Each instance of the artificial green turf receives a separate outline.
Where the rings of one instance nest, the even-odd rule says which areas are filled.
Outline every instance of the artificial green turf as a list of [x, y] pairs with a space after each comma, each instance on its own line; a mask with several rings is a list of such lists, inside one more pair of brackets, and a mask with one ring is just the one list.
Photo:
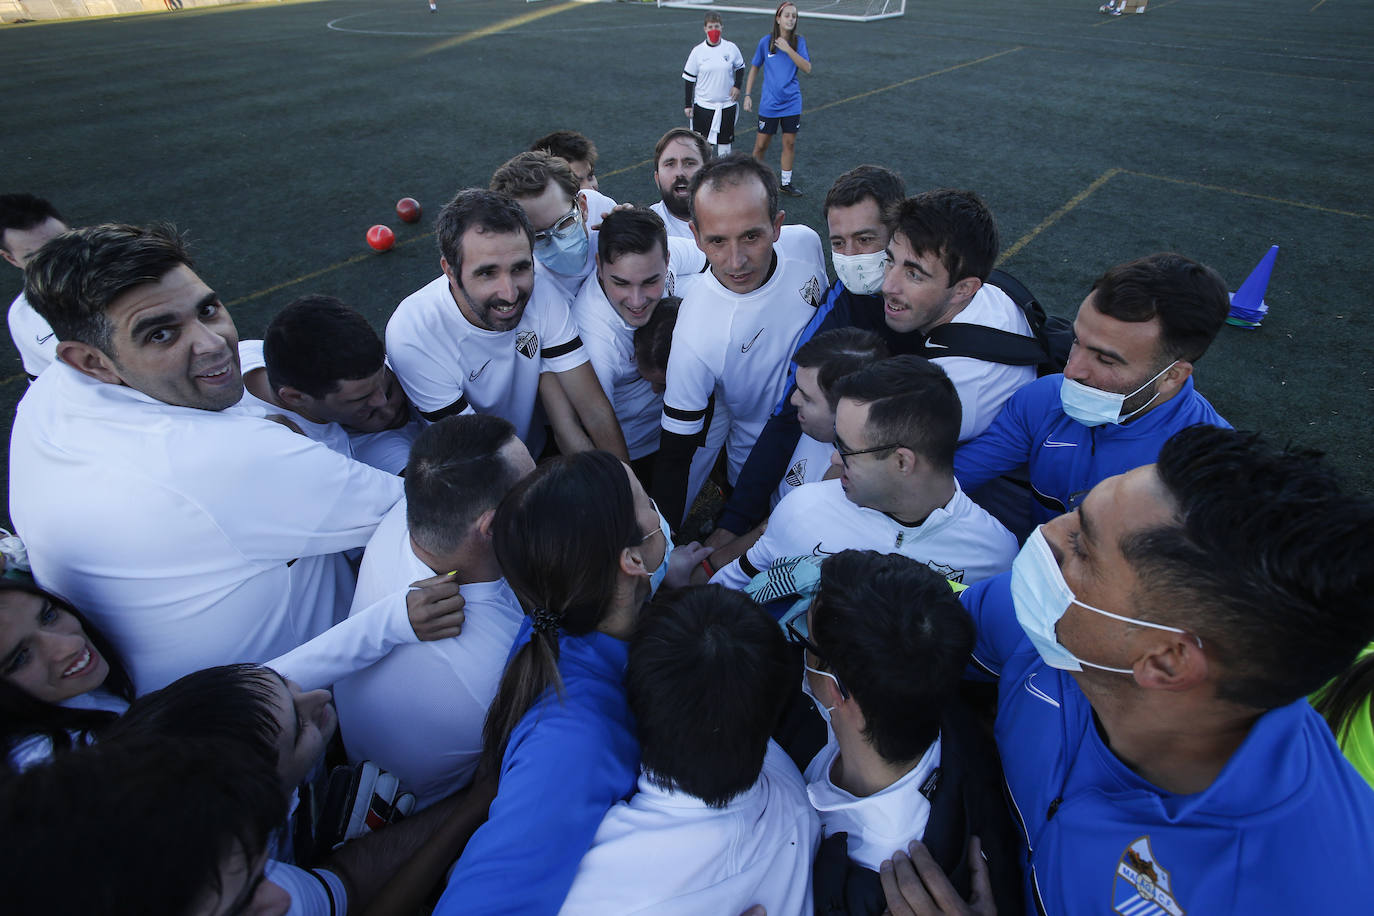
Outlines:
[[[784, 202], [790, 219], [824, 229], [819, 204], [836, 174], [865, 160], [899, 168], [913, 191], [946, 184], [977, 189], [998, 215], [1004, 250], [1021, 245], [1005, 263], [1055, 312], [1071, 315], [1095, 277], [1110, 264], [1161, 249], [1175, 249], [1215, 266], [1235, 289], [1272, 243], [1282, 245], [1269, 294], [1270, 317], [1259, 331], [1226, 328], [1197, 371], [1199, 386], [1233, 423], [1324, 450], [1358, 487], [1374, 492], [1369, 264], [1374, 225], [1368, 146], [1374, 121], [1374, 5], [1346, 0], [1164, 0], [1139, 17], [1104, 18], [1091, 0], [910, 0], [905, 18], [867, 24], [802, 19], [815, 70], [802, 84], [806, 106], [795, 174], [807, 197]], [[436, 15], [422, 1], [322, 0], [0, 28], [0, 151], [5, 191], [27, 190], [52, 198], [74, 223], [170, 219], [191, 233], [201, 275], [231, 303], [242, 336], [259, 336], [272, 313], [302, 292], [335, 293], [369, 314], [380, 329], [397, 301], [438, 274], [429, 218], [458, 187], [484, 184], [498, 164], [547, 130], [570, 126], [591, 135], [601, 150], [602, 190], [619, 200], [656, 201], [648, 159], [657, 136], [681, 121], [681, 64], [700, 32], [701, 13], [637, 4], [442, 0]], [[767, 30], [768, 17], [726, 13], [726, 35], [746, 50]], [[26, 385], [17, 358], [5, 350], [0, 413], [6, 416]], [[378, 221], [397, 229], [399, 247], [383, 256], [368, 253], [362, 235]], [[408, 194], [425, 204], [426, 221], [411, 227], [394, 218], [393, 203]], [[548, 15], [478, 38], [474, 31], [527, 13]], [[1025, 237], [1101, 179], [1095, 190], [1028, 241]], [[10, 271], [0, 293], [18, 292], [19, 275]], [[754, 133], [746, 129], [735, 146], [749, 149]]]

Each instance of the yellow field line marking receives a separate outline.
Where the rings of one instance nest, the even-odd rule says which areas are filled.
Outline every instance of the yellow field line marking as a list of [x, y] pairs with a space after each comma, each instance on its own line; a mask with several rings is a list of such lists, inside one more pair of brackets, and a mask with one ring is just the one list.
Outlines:
[[1017, 46], [973, 60], [967, 61], [878, 88], [825, 104], [809, 111], [812, 114], [839, 105], [898, 88], [964, 68], [990, 61], [1003, 56], [1023, 50], [1023, 46]]
[[1117, 169], [1120, 173], [1180, 185], [1246, 197], [1329, 214], [1367, 220], [1374, 219], [1374, 214], [1347, 211], [1299, 201], [1271, 196], [1227, 187], [1191, 181], [1125, 169]]
[[1309, 9], [1309, 13], [1314, 11], [1321, 6], [1327, 1], [1325, 0], [1319, 0], [1316, 4]]
[[1115, 176], [1124, 170], [1117, 168], [1110, 168], [1040, 223], [1020, 238], [1009, 248], [1002, 253], [998, 260], [999, 264], [1013, 257], [1041, 233], [1064, 217]]
[[[233, 307], [332, 272], [342, 268], [379, 255], [384, 252], [363, 252], [330, 265], [224, 303], [228, 307]], [[434, 232], [430, 231], [397, 243], [392, 248], [400, 248], [433, 238]]]
[[565, 2], [558, 5], [536, 10], [502, 20], [469, 33], [439, 42], [426, 49], [414, 53], [411, 57], [420, 57], [455, 47], [478, 39], [509, 30], [514, 27], [567, 11], [581, 5], [576, 2]]

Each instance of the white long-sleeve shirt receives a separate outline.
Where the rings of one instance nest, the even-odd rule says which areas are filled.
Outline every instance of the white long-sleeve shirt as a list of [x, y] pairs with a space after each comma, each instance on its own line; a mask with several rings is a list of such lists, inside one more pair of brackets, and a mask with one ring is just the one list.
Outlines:
[[364, 545], [383, 515], [402, 495], [402, 482], [237, 406], [218, 412], [168, 405], [131, 388], [97, 381], [58, 361], [33, 384], [18, 407], [11, 445], [10, 502], [12, 517], [27, 545], [37, 582], [81, 608], [122, 653], [139, 694], [155, 689], [190, 671], [228, 662], [265, 662], [299, 646], [345, 616], [354, 576], [339, 552]]

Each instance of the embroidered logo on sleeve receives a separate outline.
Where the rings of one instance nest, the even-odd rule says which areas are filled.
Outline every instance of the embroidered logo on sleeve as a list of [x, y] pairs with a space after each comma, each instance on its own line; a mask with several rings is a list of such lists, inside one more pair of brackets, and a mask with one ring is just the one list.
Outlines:
[[803, 287], [799, 291], [802, 299], [813, 308], [818, 308], [821, 303], [821, 288], [820, 283], [817, 277], [811, 276]]
[[515, 347], [518, 352], [530, 359], [534, 359], [539, 354], [539, 344], [537, 333], [533, 331], [526, 330], [519, 333], [516, 339]]
[[1127, 847], [1119, 861], [1114, 878], [1112, 896], [1114, 912], [1127, 916], [1182, 916], [1185, 912], [1176, 901], [1172, 890], [1170, 874], [1162, 868], [1153, 855], [1148, 835], [1135, 840]]
[[807, 463], [807, 458], [801, 458], [788, 470], [785, 476], [785, 480], [788, 485], [792, 487], [800, 487], [805, 481], [805, 474]]

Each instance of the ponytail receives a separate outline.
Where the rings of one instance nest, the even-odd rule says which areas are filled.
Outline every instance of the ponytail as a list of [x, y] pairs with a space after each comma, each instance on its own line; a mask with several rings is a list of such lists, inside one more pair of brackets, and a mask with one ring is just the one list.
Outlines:
[[642, 541], [626, 466], [617, 457], [602, 451], [589, 451], [552, 459], [518, 483], [499, 504], [492, 525], [493, 547], [503, 575], [533, 621], [530, 640], [510, 659], [484, 723], [479, 770], [497, 775], [514, 729], [551, 687], [561, 701], [565, 690], [559, 669], [561, 635], [580, 636], [594, 631], [613, 605], [621, 551]]

